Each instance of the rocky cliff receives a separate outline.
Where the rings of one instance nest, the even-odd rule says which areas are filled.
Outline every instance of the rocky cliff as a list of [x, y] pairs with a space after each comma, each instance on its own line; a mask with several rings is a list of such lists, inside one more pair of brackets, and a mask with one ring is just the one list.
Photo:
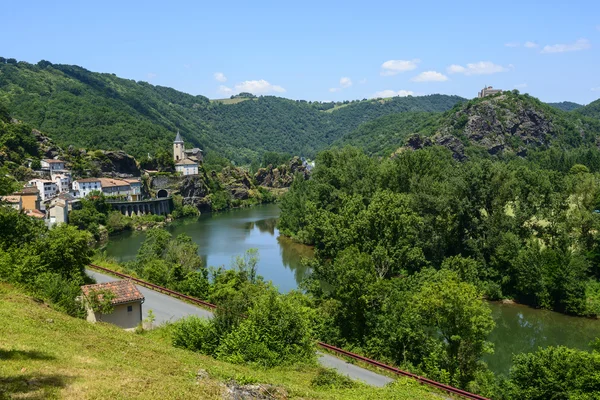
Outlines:
[[255, 175], [255, 179], [257, 184], [264, 187], [275, 188], [286, 188], [290, 186], [293, 181], [294, 177], [297, 173], [301, 174], [306, 180], [309, 175], [309, 171], [303, 164], [299, 157], [293, 157], [289, 163], [275, 168], [271, 165], [266, 168], [259, 169]]
[[433, 136], [413, 135], [407, 139], [407, 147], [413, 149], [434, 145], [444, 146], [452, 151], [455, 158], [462, 160], [466, 158], [465, 150], [470, 147], [482, 149], [493, 155], [511, 152], [524, 157], [529, 150], [548, 147], [555, 141], [571, 146], [576, 146], [585, 142], [592, 143], [600, 132], [598, 124], [593, 120], [574, 113], [567, 113], [551, 107], [530, 96], [511, 92], [505, 92], [501, 94], [467, 102], [446, 113]]

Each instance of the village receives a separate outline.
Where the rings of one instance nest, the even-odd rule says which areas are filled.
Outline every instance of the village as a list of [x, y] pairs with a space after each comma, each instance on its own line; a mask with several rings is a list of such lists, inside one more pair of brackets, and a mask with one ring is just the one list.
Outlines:
[[[142, 177], [119, 178], [107, 176], [99, 177], [89, 177], [73, 180], [73, 174], [66, 162], [57, 158], [40, 160], [41, 168], [33, 171], [37, 177], [29, 181], [19, 190], [0, 199], [4, 204], [24, 213], [31, 217], [43, 220], [50, 227], [57, 224], [68, 223], [70, 211], [78, 209], [82, 199], [94, 193], [101, 193], [106, 197], [108, 202], [113, 204], [113, 208], [129, 216], [133, 214], [169, 214], [170, 208], [165, 200], [169, 195], [166, 191], [158, 192], [155, 200], [142, 190]], [[185, 149], [184, 142], [178, 131], [173, 144], [173, 157], [175, 168], [175, 173], [180, 176], [197, 175], [203, 159], [202, 150], [198, 148]], [[143, 175], [155, 174], [156, 171], [142, 170]], [[34, 162], [30, 162], [31, 168]]]

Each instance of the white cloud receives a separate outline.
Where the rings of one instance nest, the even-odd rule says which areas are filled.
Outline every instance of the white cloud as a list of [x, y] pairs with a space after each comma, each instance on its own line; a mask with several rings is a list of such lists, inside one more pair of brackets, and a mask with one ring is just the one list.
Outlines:
[[446, 81], [448, 80], [447, 76], [443, 75], [443, 74], [436, 71], [425, 71], [416, 76], [411, 79], [411, 81], [416, 82], [441, 82]]
[[415, 59], [411, 60], [389, 60], [385, 62], [381, 66], [382, 70], [380, 73], [381, 76], [392, 76], [402, 72], [413, 70], [417, 68], [417, 64], [420, 63], [420, 59]]
[[516, 42], [511, 42], [509, 43], [505, 43], [505, 47], [512, 47], [510, 48], [519, 47], [520, 45], [520, 43]]
[[330, 87], [329, 92], [335, 93], [333, 92], [337, 92], [343, 89], [339, 88], [331, 88]]
[[157, 77], [158, 75], [155, 73], [150, 72], [148, 73], [147, 74], [147, 79], [150, 80], [151, 80]]
[[366, 84], [367, 82], [367, 78], [365, 78], [360, 80], [357, 82], [360, 84]]
[[221, 72], [215, 72], [214, 75], [213, 74], [215, 80], [219, 82], [226, 82], [227, 80], [226, 76]]
[[527, 41], [526, 43], [525, 41], [524, 47], [529, 48], [535, 48], [539, 47], [539, 44], [531, 41]]
[[591, 45], [588, 39], [580, 39], [575, 42], [570, 44], [563, 44], [547, 45], [542, 49], [541, 53], [559, 53], [575, 51], [579, 51], [589, 49]]
[[452, 65], [447, 68], [447, 72], [450, 74], [458, 73], [462, 73], [467, 76], [472, 75], [487, 75], [507, 71], [509, 68], [499, 65], [495, 64], [489, 61], [482, 61], [475, 63], [470, 63], [465, 67], [458, 65]]
[[385, 90], [381, 91], [375, 92], [372, 98], [380, 98], [397, 97], [395, 96], [403, 97], [410, 96], [414, 95], [414, 92], [406, 90], [401, 90], [397, 91], [391, 90]]
[[600, 91], [600, 87], [594, 87], [590, 89], [592, 90], [590, 91], [598, 92], [596, 91]]
[[229, 95], [233, 94], [233, 89], [224, 85], [220, 85], [218, 90], [217, 92], [224, 95]]
[[343, 88], [347, 88], [353, 85], [352, 80], [348, 77], [342, 77], [340, 80], [340, 87]]
[[447, 68], [447, 72], [451, 74], [456, 73], [464, 73], [466, 70], [466, 68], [462, 66], [454, 64], [452, 65], [451, 65]]
[[286, 91], [283, 87], [277, 85], [273, 85], [265, 80], [249, 80], [251, 81], [246, 81], [236, 84], [235, 88], [237, 92], [248, 92], [254, 94], [260, 94], [277, 92], [278, 93], [282, 93]]
[[527, 83], [520, 83], [522, 84], [517, 84], [513, 86], [516, 88], [526, 88], [528, 86]]

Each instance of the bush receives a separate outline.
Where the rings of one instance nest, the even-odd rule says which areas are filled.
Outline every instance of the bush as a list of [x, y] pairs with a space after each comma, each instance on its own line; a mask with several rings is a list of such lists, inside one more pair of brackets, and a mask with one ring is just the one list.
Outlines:
[[311, 386], [316, 388], [335, 389], [347, 389], [356, 387], [358, 385], [356, 383], [346, 376], [338, 374], [335, 370], [331, 369], [320, 369], [316, 376], [311, 380]]
[[172, 344], [176, 347], [198, 352], [209, 355], [213, 355], [218, 344], [218, 338], [215, 332], [214, 327], [211, 321], [194, 316], [190, 316], [177, 322], [172, 325]]
[[248, 318], [242, 321], [239, 326], [223, 339], [217, 350], [217, 357], [226, 361], [237, 363], [246, 363], [269, 367], [311, 361], [314, 357], [314, 350], [309, 319], [304, 309], [292, 297], [279, 295], [276, 291], [272, 290], [260, 298], [254, 306], [250, 309]]
[[81, 301], [77, 300], [81, 295], [81, 290], [79, 284], [66, 279], [56, 273], [43, 273], [37, 277], [33, 286], [33, 290], [36, 295], [51, 303], [53, 307], [72, 316], [84, 318], [85, 314], [85, 310]]

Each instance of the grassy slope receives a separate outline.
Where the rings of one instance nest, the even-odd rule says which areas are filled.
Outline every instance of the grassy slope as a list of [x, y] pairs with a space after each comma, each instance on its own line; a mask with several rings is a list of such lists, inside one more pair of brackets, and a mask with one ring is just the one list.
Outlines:
[[[271, 384], [284, 388], [291, 398], [356, 399], [370, 398], [389, 399], [438, 399], [439, 397], [413, 381], [401, 378], [392, 387], [377, 389], [361, 385], [353, 389], [311, 389], [310, 382], [320, 369], [315, 366], [261, 370], [221, 362], [208, 357], [171, 347], [168, 329], [160, 329], [144, 335], [129, 333], [110, 325], [100, 324], [93, 325], [57, 312], [45, 305], [34, 301], [9, 285], [0, 284], [0, 384], [0, 398], [64, 398], [68, 399], [95, 398], [109, 399], [202, 398], [223, 398], [224, 382], [231, 380]], [[197, 384], [196, 375], [199, 369], [205, 369], [210, 377]]]

